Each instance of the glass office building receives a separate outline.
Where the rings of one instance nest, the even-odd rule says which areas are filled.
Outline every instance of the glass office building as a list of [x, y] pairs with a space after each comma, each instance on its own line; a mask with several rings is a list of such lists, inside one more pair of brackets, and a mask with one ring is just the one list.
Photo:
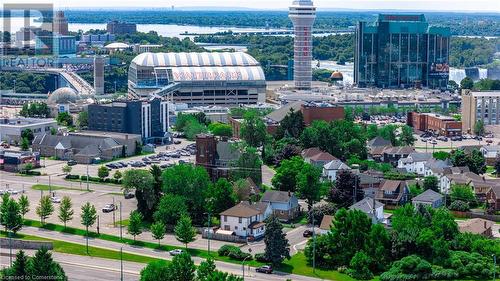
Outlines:
[[369, 87], [390, 88], [427, 87], [437, 89], [446, 89], [449, 77], [449, 60], [450, 38], [451, 34], [449, 28], [430, 26], [423, 15], [387, 14], [380, 14], [376, 23], [359, 22], [356, 29], [356, 35], [354, 81], [358, 87]]

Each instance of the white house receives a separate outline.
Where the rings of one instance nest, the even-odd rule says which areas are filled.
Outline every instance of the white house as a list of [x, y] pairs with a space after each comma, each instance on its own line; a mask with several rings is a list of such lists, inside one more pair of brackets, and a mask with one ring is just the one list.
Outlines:
[[340, 160], [336, 159], [327, 163], [323, 166], [323, 177], [328, 179], [330, 181], [335, 181], [337, 177], [337, 172], [341, 170], [351, 170], [351, 168]]
[[485, 145], [487, 146], [483, 146], [479, 149], [485, 158], [487, 162], [487, 163], [491, 164], [495, 161], [497, 156], [500, 152], [500, 145]]
[[246, 238], [251, 237], [257, 239], [263, 236], [265, 232], [265, 224], [263, 221], [273, 213], [269, 203], [261, 202], [254, 204], [250, 204], [246, 202], [241, 202], [235, 206], [221, 213], [220, 218], [221, 229], [225, 231], [230, 231], [235, 235]]
[[403, 168], [409, 173], [415, 173], [419, 175], [424, 175], [425, 173], [424, 164], [425, 166], [426, 162], [433, 158], [431, 153], [410, 153], [406, 158], [402, 158], [398, 160], [398, 168]]
[[319, 234], [326, 234], [330, 231], [332, 223], [333, 223], [334, 216], [330, 215], [324, 215], [319, 227]]
[[364, 198], [363, 200], [359, 201], [353, 205], [348, 208], [351, 210], [359, 210], [363, 212], [368, 215], [369, 218], [371, 218], [373, 223], [377, 223], [385, 221], [384, 220], [384, 204], [374, 199], [370, 198]]
[[440, 160], [433, 158], [429, 160], [424, 164], [424, 176], [435, 176], [439, 178], [440, 178], [444, 175], [446, 168], [448, 168], [452, 167], [451, 161], [448, 159], [444, 160]]

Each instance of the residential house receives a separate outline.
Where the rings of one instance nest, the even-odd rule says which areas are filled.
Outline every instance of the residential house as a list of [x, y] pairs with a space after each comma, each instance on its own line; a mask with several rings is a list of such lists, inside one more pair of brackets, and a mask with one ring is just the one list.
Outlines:
[[221, 213], [220, 218], [221, 229], [225, 231], [230, 231], [234, 233], [234, 235], [245, 238], [258, 239], [262, 237], [265, 233], [265, 225], [264, 220], [268, 218], [272, 213], [271, 207], [269, 203], [261, 202], [255, 204], [251, 204], [247, 202], [240, 202], [239, 204]]
[[415, 152], [415, 148], [413, 147], [406, 146], [402, 147], [394, 147], [388, 148], [383, 151], [383, 154], [381, 159], [383, 162], [392, 164], [395, 168], [397, 166], [399, 159], [408, 157], [410, 154]]
[[334, 216], [330, 215], [324, 215], [320, 224], [319, 230], [320, 234], [326, 234], [330, 231]]
[[372, 221], [374, 224], [385, 221], [384, 220], [384, 204], [372, 198], [364, 198], [363, 200], [359, 201], [348, 208], [351, 210], [359, 210], [366, 214]]
[[480, 203], [485, 203], [487, 199], [487, 194], [492, 187], [500, 184], [500, 180], [498, 179], [486, 179], [485, 177], [477, 176], [477, 177], [471, 180], [470, 184], [469, 184], [473, 191], [477, 199]]
[[336, 180], [338, 171], [347, 170], [351, 170], [351, 168], [346, 164], [340, 160], [336, 159], [336, 160], [331, 161], [324, 165], [323, 168], [323, 177], [327, 179], [332, 182]]
[[297, 198], [292, 192], [269, 190], [264, 193], [261, 199], [261, 203], [262, 202], [270, 204], [273, 214], [281, 220], [284, 221], [288, 221], [292, 220], [297, 217], [300, 213], [300, 206]]
[[375, 199], [379, 201], [385, 205], [394, 206], [402, 205], [408, 202], [409, 196], [409, 192], [408, 187], [405, 181], [395, 180], [384, 180], [381, 184], [378, 192]]
[[382, 178], [371, 175], [365, 172], [366, 173], [360, 173], [358, 174], [359, 180], [359, 187], [363, 189], [365, 196], [371, 198], [375, 198], [376, 195], [379, 189], [379, 187], [382, 181]]
[[383, 155], [384, 150], [385, 150], [392, 147], [392, 145], [390, 141], [383, 138], [379, 136], [378, 136], [373, 139], [367, 142], [367, 148], [368, 158], [377, 161], [381, 161], [381, 159]]
[[398, 168], [404, 168], [407, 173], [415, 173], [422, 176], [426, 173], [424, 167], [427, 162], [431, 159], [433, 159], [432, 154], [433, 153], [419, 153], [415, 152], [417, 153], [412, 153], [407, 156], [409, 157], [399, 159], [398, 164]]
[[412, 202], [415, 207], [417, 207], [421, 205], [425, 206], [429, 206], [433, 208], [438, 208], [442, 206], [444, 202], [443, 203], [444, 196], [441, 194], [430, 189], [428, 189], [422, 193], [412, 199]]
[[486, 194], [486, 201], [488, 205], [489, 206], [493, 206], [493, 207], [495, 211], [499, 211], [500, 209], [500, 185], [496, 185], [491, 187], [490, 188]]
[[444, 160], [439, 160], [434, 158], [430, 158], [424, 165], [424, 176], [436, 176], [439, 180], [443, 174], [444, 176], [445, 168], [449, 168], [453, 166], [452, 165], [451, 160], [448, 159]]
[[494, 165], [495, 162], [498, 155], [500, 151], [500, 145], [486, 145], [484, 146], [483, 146], [479, 149], [485, 158], [487, 166], [488, 165]]
[[479, 218], [472, 218], [474, 219], [470, 219], [458, 222], [459, 231], [463, 233], [467, 233], [466, 232], [475, 234], [484, 235], [483, 236], [492, 238], [493, 236], [492, 228], [495, 223], [492, 221]]
[[439, 184], [440, 190], [441, 193], [446, 194], [450, 192], [451, 185], [453, 184], [468, 185], [470, 182], [470, 178], [464, 176], [465, 173], [470, 173], [468, 167], [453, 167], [449, 168], [444, 168], [444, 173], [440, 178]]
[[304, 159], [304, 161], [317, 167], [323, 167], [325, 164], [338, 159], [330, 154], [330, 153], [322, 151], [317, 148], [311, 148], [303, 151], [301, 154]]

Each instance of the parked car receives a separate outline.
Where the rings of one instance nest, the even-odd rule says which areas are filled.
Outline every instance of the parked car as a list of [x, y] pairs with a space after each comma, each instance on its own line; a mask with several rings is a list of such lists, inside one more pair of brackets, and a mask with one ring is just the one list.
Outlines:
[[12, 195], [15, 195], [19, 193], [20, 191], [12, 189], [7, 189], [7, 191], [6, 192]]
[[439, 136], [437, 139], [441, 141], [445, 141], [444, 142], [448, 141], [448, 138], [444, 136]]
[[105, 213], [114, 212], [112, 211], [116, 210], [116, 206], [113, 204], [109, 204], [105, 205], [102, 209], [102, 212]]
[[174, 140], [173, 143], [176, 144], [181, 144], [181, 141], [179, 140]]
[[307, 231], [306, 229], [303, 233], [303, 237], [308, 238], [308, 237], [312, 237], [313, 235], [313, 231], [307, 229]]
[[272, 266], [268, 265], [266, 265], [256, 268], [256, 272], [264, 273], [268, 274], [272, 274], [273, 270]]
[[177, 249], [169, 251], [169, 254], [173, 256], [179, 255], [183, 253], [184, 251], [181, 249]]
[[124, 196], [125, 199], [130, 199], [135, 197], [135, 194], [132, 192], [127, 192], [129, 193], [125, 193]]
[[53, 196], [50, 198], [52, 203], [60, 203], [61, 201], [61, 199], [59, 197]]
[[450, 138], [452, 142], [453, 141], [462, 141], [462, 137], [460, 136], [454, 136]]
[[72, 166], [77, 165], [77, 162], [74, 160], [68, 160], [67, 163], [68, 166]]
[[6, 142], [2, 142], [0, 145], [0, 147], [8, 149], [9, 147], [10, 149], [10, 144], [9, 144]]

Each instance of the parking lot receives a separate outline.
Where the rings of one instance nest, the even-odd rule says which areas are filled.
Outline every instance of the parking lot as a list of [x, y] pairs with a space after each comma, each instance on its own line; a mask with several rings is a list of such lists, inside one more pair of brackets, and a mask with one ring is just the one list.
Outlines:
[[460, 138], [436, 137], [424, 136], [422, 132], [418, 132], [413, 136], [416, 138], [415, 147], [418, 151], [422, 152], [445, 151], [450, 151], [459, 147], [464, 146], [475, 146], [492, 145], [496, 145], [500, 142], [500, 138], [494, 135], [488, 135], [482, 138], [474, 138], [469, 135], [464, 135]]
[[[110, 175], [111, 177], [116, 170], [120, 170], [122, 173], [131, 168], [141, 168], [145, 169], [149, 168], [152, 164], [156, 164], [163, 168], [166, 168], [175, 164], [182, 163], [194, 163], [195, 155], [194, 142], [188, 141], [184, 139], [179, 139], [181, 143], [164, 146], [157, 146], [154, 154], [135, 156], [99, 164], [86, 165], [82, 164], [77, 164], [71, 167], [71, 174], [80, 175], [86, 175], [88, 170], [89, 177], [90, 176], [96, 177], [100, 166], [105, 165], [110, 169]], [[42, 174], [61, 177], [65, 177], [62, 168], [67, 165], [67, 161], [53, 160], [45, 159], [41, 161], [42, 168], [38, 169]]]

